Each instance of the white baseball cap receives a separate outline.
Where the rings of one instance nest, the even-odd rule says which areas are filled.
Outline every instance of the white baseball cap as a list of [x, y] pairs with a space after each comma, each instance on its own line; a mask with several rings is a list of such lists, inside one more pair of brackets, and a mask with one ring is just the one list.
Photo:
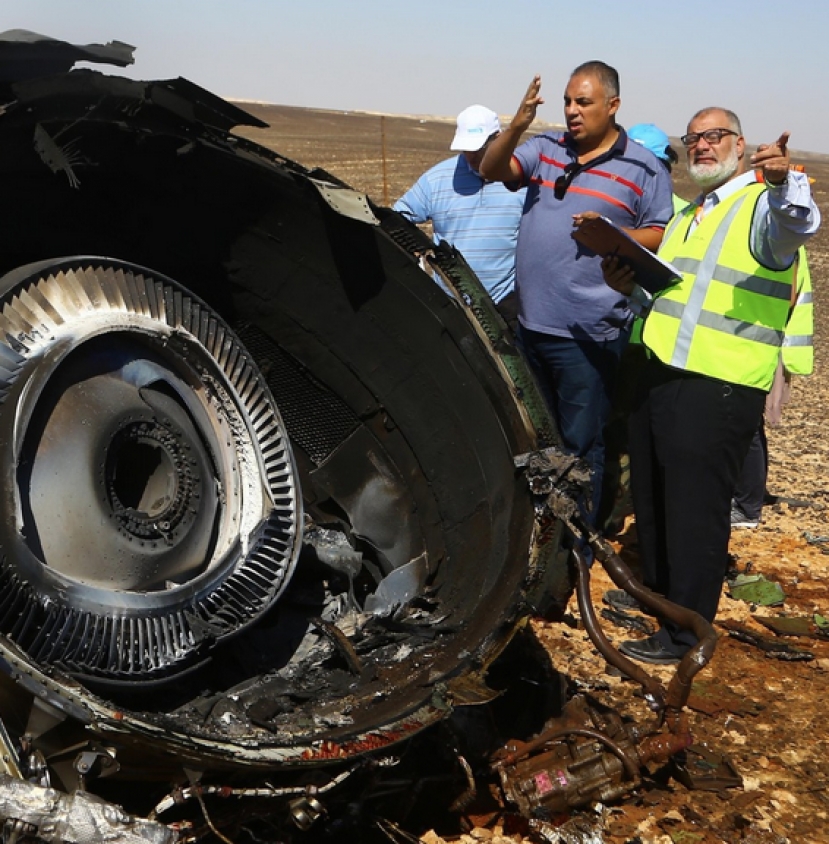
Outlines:
[[449, 149], [454, 151], [473, 152], [480, 150], [489, 138], [500, 131], [500, 123], [497, 113], [481, 105], [472, 105], [461, 112], [457, 118], [457, 129]]

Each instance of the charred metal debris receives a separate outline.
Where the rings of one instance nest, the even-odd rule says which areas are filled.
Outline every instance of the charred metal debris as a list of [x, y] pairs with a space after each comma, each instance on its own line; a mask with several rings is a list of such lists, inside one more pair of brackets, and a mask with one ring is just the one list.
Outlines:
[[[0, 813], [5, 841], [89, 842], [299, 841], [360, 834], [404, 835], [406, 826], [460, 817], [496, 785], [504, 808], [537, 819], [598, 800], [616, 800], [638, 787], [648, 763], [668, 758], [691, 741], [683, 713], [692, 678], [710, 658], [714, 633], [698, 618], [646, 592], [583, 517], [585, 467], [557, 450], [557, 434], [524, 360], [463, 257], [323, 171], [305, 168], [230, 132], [260, 121], [184, 79], [142, 82], [71, 68], [77, 60], [130, 64], [133, 48], [119, 43], [79, 47], [17, 30], [0, 34], [0, 176], [7, 215], [0, 261], [0, 549]], [[575, 587], [588, 631], [603, 657], [642, 685], [654, 719], [635, 725], [583, 696], [569, 699], [525, 624], [534, 613], [560, 614]], [[586, 546], [622, 589], [698, 634], [701, 643], [683, 660], [667, 688], [620, 655], [604, 637], [589, 599]], [[431, 272], [440, 273], [452, 296], [433, 283]]]

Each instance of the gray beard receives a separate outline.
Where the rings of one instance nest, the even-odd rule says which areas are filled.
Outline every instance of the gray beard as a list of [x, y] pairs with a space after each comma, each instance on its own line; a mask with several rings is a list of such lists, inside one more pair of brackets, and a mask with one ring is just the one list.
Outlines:
[[715, 164], [688, 164], [689, 175], [696, 185], [703, 190], [718, 186], [731, 179], [738, 169], [740, 161], [734, 148], [731, 153], [726, 159]]

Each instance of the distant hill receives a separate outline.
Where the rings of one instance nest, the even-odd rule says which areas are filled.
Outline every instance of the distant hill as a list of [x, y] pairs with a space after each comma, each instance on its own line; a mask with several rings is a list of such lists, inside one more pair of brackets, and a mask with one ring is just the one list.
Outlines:
[[[262, 109], [291, 109], [300, 112], [334, 115], [352, 115], [375, 118], [383, 117], [398, 120], [408, 120], [419, 123], [431, 123], [449, 125], [455, 124], [455, 117], [451, 116], [427, 114], [401, 114], [382, 112], [332, 110], [280, 105], [257, 100], [231, 99], [229, 101], [252, 113]], [[793, 158], [803, 162], [810, 161], [821, 163], [829, 163], [829, 155], [796, 149], [790, 149]], [[538, 133], [545, 131], [563, 131], [564, 124], [536, 120], [531, 127], [531, 132]], [[671, 145], [679, 152], [683, 150], [678, 136], [670, 136]], [[499, 115], [502, 125], [506, 125], [512, 118], [511, 114]], [[757, 144], [747, 143], [750, 153], [756, 149]]]

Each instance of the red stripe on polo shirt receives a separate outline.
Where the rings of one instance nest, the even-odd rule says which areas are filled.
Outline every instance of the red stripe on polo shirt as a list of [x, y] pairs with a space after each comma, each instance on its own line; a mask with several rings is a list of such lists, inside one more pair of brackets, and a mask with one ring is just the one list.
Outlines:
[[563, 170], [568, 165], [566, 164], [550, 158], [542, 154], [539, 154], [539, 159], [543, 162], [549, 165], [557, 167]]
[[[609, 179], [616, 181], [632, 190], [639, 196], [643, 196], [643, 189], [637, 184], [614, 173], [598, 169], [592, 169], [588, 164], [577, 175], [583, 172]], [[564, 170], [567, 164], [558, 161], [550, 158], [540, 153], [538, 158], [544, 163], [558, 168]]]
[[630, 188], [639, 196], [643, 196], [643, 191], [641, 187], [634, 183], [613, 173], [607, 171], [592, 169], [588, 169], [587, 172], [594, 175], [600, 176], [614, 180]]
[[569, 192], [578, 193], [595, 197], [608, 202], [628, 212], [631, 216], [635, 216], [633, 210], [628, 205], [617, 199], [607, 194], [597, 191], [584, 188], [571, 184], [568, 189]]
[[[628, 205], [617, 199], [607, 194], [598, 191], [576, 186], [572, 182], [568, 188], [568, 192], [577, 193], [592, 196], [612, 204], [628, 212], [631, 216], [635, 216], [633, 211]], [[555, 189], [555, 183], [534, 176], [531, 181], [536, 184], [551, 189]]]

